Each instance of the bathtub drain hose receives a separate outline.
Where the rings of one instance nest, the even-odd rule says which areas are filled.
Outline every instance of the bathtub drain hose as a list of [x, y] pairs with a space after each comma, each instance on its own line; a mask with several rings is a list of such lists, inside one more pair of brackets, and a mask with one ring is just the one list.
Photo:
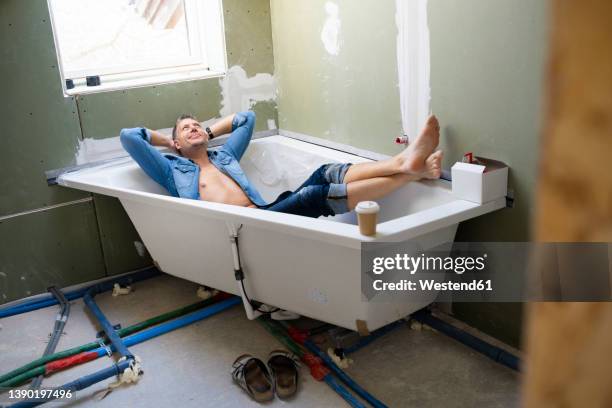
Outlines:
[[235, 259], [234, 273], [235, 279], [239, 281], [241, 285], [243, 293], [247, 301], [251, 306], [254, 310], [262, 314], [271, 314], [280, 310], [279, 308], [275, 308], [268, 310], [261, 309], [261, 305], [256, 305], [248, 296], [244, 285], [244, 281], [245, 277], [241, 265], [239, 246], [238, 237], [238, 232], [242, 226], [242, 224], [235, 234], [230, 235], [230, 239], [233, 247]]

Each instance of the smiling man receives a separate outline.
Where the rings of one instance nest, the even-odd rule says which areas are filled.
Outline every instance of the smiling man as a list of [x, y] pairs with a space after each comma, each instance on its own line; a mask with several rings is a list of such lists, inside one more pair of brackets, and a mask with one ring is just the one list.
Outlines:
[[[255, 123], [255, 113], [248, 111], [234, 114], [220, 120], [208, 128], [203, 128], [196, 118], [190, 115], [182, 115], [176, 120], [171, 139], [155, 131], [143, 128], [122, 129], [120, 136], [122, 145], [148, 175], [170, 192], [173, 196], [269, 210], [311, 217], [334, 215], [352, 210], [359, 201], [379, 199], [409, 182], [425, 178], [434, 179], [440, 177], [442, 152], [435, 150], [439, 141], [439, 125], [435, 116], [430, 117], [421, 133], [412, 144], [399, 154], [387, 160], [359, 164], [343, 163], [330, 163], [319, 167], [297, 190], [283, 192], [271, 203], [266, 203], [254, 186], [248, 180], [239, 163], [250, 142]], [[231, 132], [224, 145], [214, 151], [207, 148], [211, 138]], [[165, 146], [178, 154], [163, 154], [152, 146]]]

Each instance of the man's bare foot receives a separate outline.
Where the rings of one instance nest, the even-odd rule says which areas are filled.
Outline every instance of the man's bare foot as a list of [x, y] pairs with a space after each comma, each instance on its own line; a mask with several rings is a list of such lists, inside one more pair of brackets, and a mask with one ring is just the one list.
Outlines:
[[431, 179], [436, 179], [440, 178], [441, 172], [441, 165], [443, 154], [442, 150], [438, 150], [430, 155], [425, 162], [425, 171], [422, 172], [421, 175], [422, 178]]
[[439, 134], [440, 128], [439, 123], [435, 115], [431, 115], [427, 120], [423, 129], [418, 137], [402, 152], [397, 156], [399, 163], [399, 168], [401, 173], [419, 175], [426, 171], [426, 160], [432, 153], [439, 144]]

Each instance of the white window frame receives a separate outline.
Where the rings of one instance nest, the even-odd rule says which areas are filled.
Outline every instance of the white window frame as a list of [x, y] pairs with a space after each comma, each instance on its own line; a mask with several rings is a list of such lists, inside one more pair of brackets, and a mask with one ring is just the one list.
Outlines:
[[[56, 32], [51, 0], [47, 0], [53, 31], [63, 92], [65, 96], [69, 96], [125, 89], [176, 82], [223, 76], [227, 71], [227, 59], [222, 0], [184, 0], [186, 20], [190, 46], [194, 55], [177, 60], [170, 63], [150, 61], [114, 66], [73, 71], [65, 71]], [[101, 85], [96, 86], [86, 86], [86, 76], [99, 76]], [[66, 85], [66, 79], [73, 79], [74, 88], [68, 89]]]

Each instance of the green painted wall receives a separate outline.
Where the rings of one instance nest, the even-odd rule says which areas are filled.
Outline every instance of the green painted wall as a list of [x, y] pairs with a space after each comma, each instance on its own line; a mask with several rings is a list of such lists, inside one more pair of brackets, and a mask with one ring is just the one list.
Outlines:
[[274, 49], [275, 73], [278, 83], [278, 94], [279, 128], [324, 138], [368, 149], [390, 154], [396, 150], [392, 140], [402, 131], [399, 96], [397, 85], [395, 6], [393, 1], [366, 0], [357, 2], [349, 0], [335, 1], [339, 8], [339, 17], [341, 21], [340, 52], [336, 55], [330, 55], [326, 50], [320, 37], [327, 17], [325, 8], [326, 0], [295, 1], [271, 0]]
[[[150, 256], [139, 256], [134, 244], [139, 238], [118, 200], [97, 196], [85, 202], [23, 215], [19, 213], [85, 198], [92, 195], [59, 187], [47, 187], [44, 171], [74, 165], [79, 139], [86, 138], [100, 139], [117, 136], [122, 127], [145, 125], [152, 128], [169, 128], [179, 112], [193, 112], [203, 120], [218, 117], [222, 102], [221, 89], [218, 78], [87, 95], [76, 99], [63, 97], [46, 0], [2, 0], [0, 4], [0, 78], [3, 100], [0, 116], [3, 149], [0, 153], [0, 217], [16, 215], [0, 222], [0, 303], [43, 291], [51, 284], [65, 285], [77, 283], [150, 265]], [[229, 66], [240, 65], [249, 76], [274, 71], [269, 2], [265, 0], [223, 0]], [[269, 101], [255, 103], [254, 109], [259, 119], [257, 129], [267, 128], [266, 119], [277, 120], [276, 103]]]
[[[546, 57], [548, 3], [544, 0], [470, 0], [454, 1], [432, 0], [429, 4], [429, 19], [431, 50], [432, 109], [444, 120], [442, 148], [447, 152], [445, 163], [447, 167], [467, 151], [502, 160], [510, 165], [509, 184], [515, 195], [515, 207], [490, 214], [461, 224], [457, 237], [458, 241], [529, 241], [531, 212], [534, 205], [539, 148], [539, 132], [541, 112], [541, 95]], [[458, 317], [514, 345], [519, 345], [522, 320], [522, 308], [520, 304], [486, 304], [468, 303], [454, 305], [453, 310]]]
[[272, 30], [270, 18], [270, 0], [230, 0], [223, 0], [224, 10], [224, 21], [226, 29], [226, 42], [228, 62], [229, 67], [236, 65], [241, 66], [246, 72], [249, 77], [253, 76], [258, 73], [273, 73], [274, 67], [272, 39]]
[[[449, 168], [466, 150], [503, 160], [511, 166], [510, 185], [516, 195], [516, 206], [460, 225], [457, 241], [519, 241], [529, 239], [530, 210], [533, 205], [538, 153], [540, 95], [546, 51], [546, 0], [518, 0], [429, 0], [428, 7], [431, 53], [431, 106], [442, 122], [442, 147], [445, 152], [445, 168]], [[395, 1], [332, 1], [338, 5], [340, 22], [340, 53], [333, 57], [325, 49], [320, 35], [327, 18], [324, 0], [301, 2], [271, 0], [275, 72], [279, 88], [278, 108], [280, 128], [324, 138], [391, 155], [399, 150], [391, 141], [401, 128], [396, 52]], [[516, 304], [456, 304], [453, 311], [462, 319], [514, 345], [519, 343], [521, 320], [521, 306]]]
[[74, 98], [63, 98], [49, 19], [45, 1], [15, 1], [0, 1], [0, 80], [2, 84], [2, 108], [0, 112], [2, 141], [3, 148], [0, 154], [0, 190], [2, 194], [0, 201], [0, 216], [85, 197], [83, 193], [57, 188], [48, 188], [44, 175], [45, 170], [62, 167], [70, 163], [76, 152], [76, 141], [79, 134], [78, 116]]
[[101, 251], [95, 212], [91, 202], [87, 202], [61, 207], [56, 209], [8, 219], [0, 221], [0, 240], [1, 244], [0, 255], [0, 304], [21, 297], [46, 291], [47, 287], [54, 283], [60, 287], [79, 282], [95, 279], [104, 275], [104, 261]]
[[107, 274], [116, 274], [140, 268], [151, 264], [151, 259], [147, 252], [139, 253], [136, 245], [140, 244], [141, 240], [118, 199], [111, 197], [93, 194], [93, 203], [97, 219], [99, 238]]

